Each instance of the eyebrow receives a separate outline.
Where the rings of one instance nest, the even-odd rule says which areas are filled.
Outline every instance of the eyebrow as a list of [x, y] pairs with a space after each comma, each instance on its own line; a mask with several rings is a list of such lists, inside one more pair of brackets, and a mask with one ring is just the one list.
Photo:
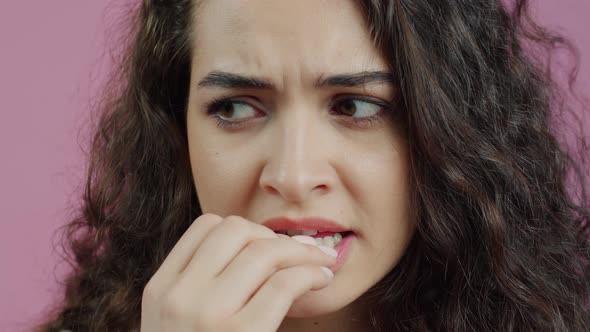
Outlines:
[[[357, 87], [375, 83], [386, 83], [394, 85], [397, 83], [393, 73], [386, 71], [365, 71], [357, 73], [332, 75], [325, 77], [321, 74], [313, 86], [317, 88], [336, 87]], [[239, 88], [250, 89], [276, 89], [275, 85], [271, 82], [262, 78], [221, 71], [212, 71], [199, 81], [198, 86], [203, 87]]]

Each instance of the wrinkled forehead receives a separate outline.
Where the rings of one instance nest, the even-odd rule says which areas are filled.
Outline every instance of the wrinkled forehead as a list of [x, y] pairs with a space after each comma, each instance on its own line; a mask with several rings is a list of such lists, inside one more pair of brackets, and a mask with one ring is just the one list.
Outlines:
[[198, 7], [192, 32], [194, 45], [193, 64], [198, 70], [208, 71], [214, 69], [248, 73], [256, 73], [282, 80], [305, 80], [308, 73], [311, 81], [313, 74], [335, 72], [357, 72], [365, 70], [385, 70], [389, 67], [381, 53], [373, 44], [367, 24], [356, 0], [204, 0]]

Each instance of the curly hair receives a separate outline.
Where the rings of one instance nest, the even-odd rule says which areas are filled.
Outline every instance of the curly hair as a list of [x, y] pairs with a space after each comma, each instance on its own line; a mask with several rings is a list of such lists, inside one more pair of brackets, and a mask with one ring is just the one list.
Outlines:
[[[402, 117], [409, 141], [412, 178], [411, 210], [416, 212], [417, 228], [407, 251], [395, 268], [365, 294], [372, 302], [371, 319], [376, 331], [590, 331], [588, 211], [584, 168], [586, 143], [581, 135], [579, 156], [561, 146], [550, 127], [551, 117], [561, 111], [571, 110], [551, 69], [551, 55], [563, 47], [577, 58], [577, 51], [568, 40], [536, 24], [528, 12], [528, 0], [506, 4], [498, 0], [358, 0], [359, 8], [364, 14], [375, 46], [382, 50], [398, 76], [404, 111]], [[99, 119], [92, 140], [82, 205], [74, 219], [60, 229], [73, 269], [65, 281], [65, 297], [37, 327], [37, 331], [127, 331], [139, 328], [142, 290], [187, 228], [202, 213], [193, 183], [187, 146], [186, 115], [192, 48], [191, 28], [198, 9], [194, 0], [142, 1], [129, 16], [128, 46], [111, 76], [98, 107]], [[567, 191], [569, 174], [580, 192], [579, 202]], [[569, 72], [572, 84], [578, 67]]]

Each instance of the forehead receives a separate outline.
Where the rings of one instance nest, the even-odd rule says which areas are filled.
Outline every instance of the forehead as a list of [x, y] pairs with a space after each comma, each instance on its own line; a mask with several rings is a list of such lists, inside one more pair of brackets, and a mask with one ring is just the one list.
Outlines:
[[193, 34], [194, 51], [193, 62], [198, 71], [223, 70], [245, 73], [254, 73], [276, 79], [279, 87], [284, 80], [298, 80], [313, 79], [317, 73], [359, 72], [365, 70], [384, 70], [389, 67], [380, 52], [372, 43], [366, 22], [355, 0], [203, 0], [197, 10]]

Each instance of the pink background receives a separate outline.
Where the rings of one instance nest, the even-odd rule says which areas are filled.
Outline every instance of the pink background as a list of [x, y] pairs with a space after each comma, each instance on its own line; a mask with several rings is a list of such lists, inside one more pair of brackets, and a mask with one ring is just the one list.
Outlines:
[[[83, 172], [87, 133], [85, 129], [89, 118], [89, 108], [110, 65], [110, 58], [104, 36], [117, 32], [110, 24], [120, 18], [121, 9], [127, 1], [34, 0], [0, 1], [0, 136], [0, 149], [2, 157], [0, 164], [0, 272], [0, 331], [26, 331], [31, 322], [39, 316], [59, 291], [57, 282], [68, 268], [65, 264], [57, 265], [59, 250], [52, 247], [58, 244], [58, 238], [52, 236], [55, 229], [70, 219], [72, 210], [76, 205], [84, 178]], [[590, 79], [590, 35], [587, 15], [590, 11], [590, 2], [570, 0], [559, 1], [546, 0], [538, 2], [538, 15], [546, 25], [561, 28], [579, 47], [582, 54], [578, 88], [585, 91]], [[590, 124], [587, 115], [585, 125]]]

